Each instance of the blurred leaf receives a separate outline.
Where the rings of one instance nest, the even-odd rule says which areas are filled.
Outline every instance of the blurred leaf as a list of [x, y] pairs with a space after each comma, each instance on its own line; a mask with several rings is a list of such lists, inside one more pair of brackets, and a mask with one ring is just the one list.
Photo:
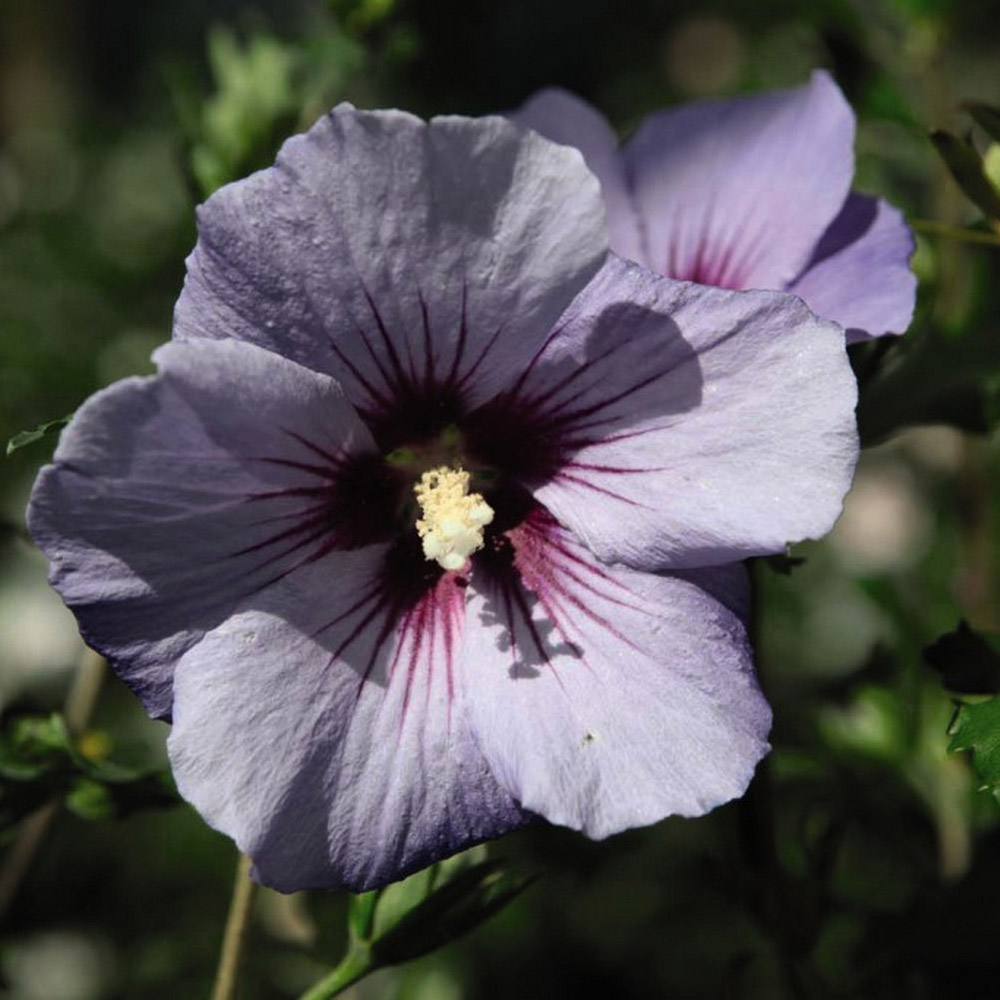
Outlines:
[[257, 34], [242, 46], [232, 31], [217, 27], [209, 36], [209, 59], [217, 91], [204, 105], [200, 124], [201, 136], [191, 151], [192, 169], [203, 194], [207, 195], [223, 184], [258, 165], [260, 148], [268, 144], [275, 127], [293, 108], [292, 79], [294, 56], [290, 47], [272, 37]]
[[70, 415], [44, 423], [31, 430], [22, 431], [14, 435], [8, 440], [6, 448], [6, 455], [9, 456], [20, 449], [57, 431], [68, 424], [72, 416]]
[[985, 701], [960, 705], [949, 730], [952, 738], [948, 748], [953, 751], [966, 750], [971, 752], [973, 766], [985, 789], [990, 791], [1000, 800], [1000, 696]]
[[863, 97], [864, 110], [869, 116], [899, 123], [909, 129], [920, 129], [920, 124], [909, 101], [897, 84], [887, 75], [879, 75], [866, 90]]
[[174, 80], [174, 104], [191, 140], [191, 169], [202, 195], [207, 196], [224, 184], [271, 164], [282, 140], [309, 123], [341, 97], [348, 81], [361, 67], [363, 50], [333, 26], [313, 35], [306, 44], [290, 44], [268, 34], [256, 34], [242, 43], [230, 29], [218, 27], [209, 35], [209, 57], [215, 90], [197, 113], [192, 107], [190, 88], [181, 77]]
[[362, 34], [378, 26], [388, 20], [395, 11], [396, 0], [328, 0], [328, 6], [334, 14], [351, 33]]
[[983, 167], [984, 173], [989, 182], [996, 190], [1000, 191], [1000, 144], [993, 142], [989, 146], [983, 159]]
[[985, 172], [982, 159], [973, 145], [967, 141], [942, 130], [938, 130], [931, 133], [930, 137], [953, 177], [968, 197], [991, 219], [1000, 219], [1000, 193], [990, 182]]
[[885, 687], [866, 685], [857, 690], [851, 702], [844, 706], [828, 706], [820, 713], [819, 726], [826, 742], [835, 749], [879, 760], [885, 763], [898, 762], [905, 752], [907, 728], [906, 707], [900, 701], [896, 692]]
[[66, 806], [74, 813], [84, 819], [95, 820], [107, 818], [113, 811], [107, 789], [99, 783], [88, 779], [82, 779], [74, 784], [66, 799]]
[[64, 759], [72, 754], [68, 733], [61, 717], [55, 714], [45, 717], [15, 717], [6, 731], [0, 733], [0, 777], [18, 781], [30, 781], [58, 766]]
[[954, 5], [954, 0], [895, 0], [895, 5], [906, 14], [914, 18], [925, 18], [938, 16], [947, 12]]
[[178, 803], [179, 799], [168, 772], [158, 771], [135, 775], [125, 780], [104, 782], [88, 777], [82, 777], [75, 780], [66, 798], [66, 806], [79, 817], [90, 820], [120, 819], [142, 810], [169, 807]]
[[879, 369], [861, 384], [857, 413], [861, 444], [866, 447], [876, 444], [904, 427], [940, 423], [971, 433], [989, 433], [1000, 418], [1000, 364], [995, 345], [995, 331], [991, 320], [968, 325], [959, 337], [953, 337], [937, 326], [911, 331], [906, 337], [893, 340]]
[[179, 801], [168, 776], [163, 773], [130, 768], [112, 761], [91, 759], [81, 754], [73, 742], [60, 715], [14, 716], [0, 733], [0, 831], [7, 831], [30, 813], [55, 797], [65, 797], [68, 806], [84, 818], [119, 817], [140, 809], [171, 805]]
[[970, 100], [962, 103], [963, 109], [967, 111], [978, 125], [996, 142], [1000, 142], [1000, 108], [980, 102]]
[[1000, 425], [1000, 374], [993, 374], [981, 380], [983, 407], [983, 413], [987, 428], [992, 429]]
[[922, 651], [926, 662], [941, 674], [942, 682], [947, 689], [959, 694], [977, 695], [994, 694], [1000, 692], [1000, 636], [974, 630], [963, 619], [954, 631], [945, 634]]
[[13, 718], [0, 734], [0, 835], [9, 833], [20, 821], [56, 796], [64, 793], [68, 787], [70, 768], [66, 765], [70, 755], [69, 738], [61, 718], [56, 715], [46, 717], [26, 716]]

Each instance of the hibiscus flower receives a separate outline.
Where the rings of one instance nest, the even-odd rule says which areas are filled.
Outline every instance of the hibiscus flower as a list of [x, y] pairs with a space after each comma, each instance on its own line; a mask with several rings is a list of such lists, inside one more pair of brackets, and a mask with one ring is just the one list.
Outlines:
[[602, 184], [613, 250], [666, 276], [725, 288], [786, 290], [799, 296], [817, 313], [845, 327], [848, 343], [907, 329], [913, 313], [916, 283], [908, 265], [915, 241], [899, 212], [882, 199], [853, 192], [855, 117], [829, 74], [817, 70], [806, 86], [733, 99], [700, 102], [663, 110], [647, 117], [621, 149], [609, 124], [594, 108], [564, 90], [548, 89], [534, 96], [510, 117], [555, 141], [579, 148]]
[[119, 381], [82, 406], [34, 488], [29, 527], [52, 562], [51, 580], [78, 617], [83, 633], [157, 717], [172, 719], [169, 752], [180, 793], [254, 859], [257, 878], [280, 889], [375, 886], [539, 817], [599, 837], [672, 814], [696, 815], [742, 793], [767, 745], [770, 713], [754, 681], [738, 560], [825, 532], [838, 514], [855, 462], [854, 389], [838, 326], [816, 319], [794, 296], [733, 292], [670, 281], [608, 253], [599, 187], [578, 153], [498, 118], [420, 120], [400, 112], [360, 112], [343, 105], [282, 148], [275, 166], [217, 191], [199, 211], [199, 236], [176, 312], [174, 341], [157, 351], [158, 375]]

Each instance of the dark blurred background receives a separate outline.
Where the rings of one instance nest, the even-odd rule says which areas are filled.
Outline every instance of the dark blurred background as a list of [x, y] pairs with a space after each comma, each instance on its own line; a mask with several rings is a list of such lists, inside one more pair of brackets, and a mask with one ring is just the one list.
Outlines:
[[[672, 820], [595, 845], [561, 830], [538, 828], [501, 841], [489, 851], [542, 876], [517, 902], [472, 936], [410, 967], [383, 972], [355, 988], [356, 997], [443, 1000], [589, 995], [613, 997], [994, 997], [999, 970], [1000, 839], [997, 804], [978, 788], [966, 759], [946, 751], [952, 703], [921, 659], [921, 649], [963, 617], [996, 630], [998, 511], [994, 395], [1000, 388], [1000, 248], [922, 235], [914, 264], [923, 284], [917, 319], [904, 344], [854, 352], [864, 388], [860, 416], [870, 443], [845, 515], [830, 539], [795, 551], [807, 561], [787, 575], [757, 566], [759, 667], [776, 712], [775, 752], [746, 799], [697, 821]], [[952, 228], [979, 218], [934, 156], [928, 128], [972, 129], [958, 102], [969, 97], [1000, 104], [1000, 3], [935, 0], [781, 0], [767, 4], [589, 0], [291, 0], [249, 3], [232, 0], [0, 0], [0, 438], [64, 416], [102, 384], [151, 370], [149, 352], [170, 335], [171, 313], [194, 237], [193, 206], [215, 187], [270, 162], [280, 140], [343, 98], [364, 106], [399, 106], [421, 114], [489, 112], [514, 107], [543, 85], [562, 84], [595, 103], [625, 136], [649, 111], [680, 101], [802, 83], [815, 66], [829, 67], [859, 114], [857, 187], [888, 197], [912, 218]], [[236, 855], [184, 805], [89, 822], [65, 810], [56, 817], [0, 931], [0, 996], [18, 1000], [203, 997], [209, 993]], [[47, 436], [4, 460], [0, 501], [0, 711], [58, 710], [82, 650], [70, 617], [44, 583], [44, 563], [24, 537], [23, 508], [33, 476], [53, 447]], [[243, 998], [293, 998], [340, 954], [345, 900], [334, 893], [284, 897], [265, 891], [258, 902]], [[161, 767], [166, 727], [148, 722], [126, 690], [108, 679], [87, 737], [90, 754]]]

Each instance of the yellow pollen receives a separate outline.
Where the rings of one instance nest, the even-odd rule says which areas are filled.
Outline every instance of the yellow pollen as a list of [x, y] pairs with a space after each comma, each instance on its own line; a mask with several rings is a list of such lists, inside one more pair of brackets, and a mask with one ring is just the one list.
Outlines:
[[470, 474], [460, 468], [454, 469], [442, 466], [424, 472], [414, 489], [423, 517], [415, 522], [425, 557], [436, 562], [445, 570], [456, 571], [464, 567], [470, 555], [483, 546], [483, 528], [493, 520], [494, 512], [479, 493], [469, 493]]

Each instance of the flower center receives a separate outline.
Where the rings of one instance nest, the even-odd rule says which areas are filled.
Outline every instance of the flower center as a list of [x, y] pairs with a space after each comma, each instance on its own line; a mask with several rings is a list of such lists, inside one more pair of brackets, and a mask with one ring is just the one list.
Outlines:
[[463, 469], [440, 466], [424, 472], [414, 491], [423, 516], [416, 523], [416, 529], [421, 539], [424, 555], [429, 560], [436, 561], [444, 570], [457, 571], [464, 567], [470, 555], [483, 546], [483, 529], [494, 519], [494, 512], [479, 493], [469, 493], [470, 474]]

